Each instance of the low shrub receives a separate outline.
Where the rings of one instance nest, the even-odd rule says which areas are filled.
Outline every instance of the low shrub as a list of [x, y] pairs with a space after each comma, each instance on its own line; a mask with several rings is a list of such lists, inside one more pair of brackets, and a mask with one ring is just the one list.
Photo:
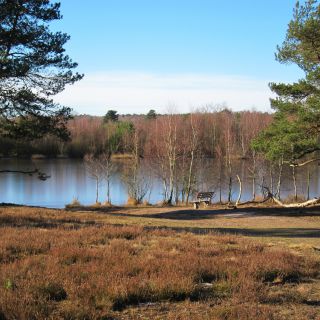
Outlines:
[[[30, 227], [0, 227], [0, 311], [5, 319], [33, 319], [56, 318], [83, 319], [122, 318], [131, 313], [123, 310], [133, 305], [144, 303], [170, 304], [174, 306], [194, 303], [195, 308], [201, 304], [214, 306], [214, 311], [209, 311], [207, 319], [271, 319], [275, 313], [275, 305], [290, 303], [296, 304], [303, 303], [304, 296], [295, 292], [296, 283], [319, 275], [319, 263], [310, 258], [293, 254], [285, 250], [271, 248], [236, 236], [215, 234], [199, 235], [162, 230], [146, 230], [142, 227], [124, 226], [89, 225], [80, 219], [77, 223], [82, 225], [78, 228], [66, 228], [67, 218], [57, 214], [50, 218], [61, 223], [61, 227], [47, 229], [35, 227], [31, 220]], [[161, 318], [176, 319], [180, 317], [169, 312]], [[201, 316], [187, 315], [183, 319], [202, 319]]]
[[38, 294], [48, 300], [56, 301], [58, 302], [67, 299], [67, 293], [61, 284], [57, 283], [47, 283], [43, 285], [38, 287], [37, 292]]
[[131, 197], [129, 197], [127, 201], [127, 206], [137, 206], [139, 204], [137, 200]]
[[67, 204], [66, 207], [80, 207], [81, 205], [80, 200], [79, 202], [78, 197], [74, 197], [70, 204]]

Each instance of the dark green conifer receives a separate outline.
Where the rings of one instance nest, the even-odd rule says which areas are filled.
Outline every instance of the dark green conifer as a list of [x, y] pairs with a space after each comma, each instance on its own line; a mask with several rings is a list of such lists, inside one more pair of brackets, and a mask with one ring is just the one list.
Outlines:
[[320, 129], [320, 4], [315, 0], [308, 0], [304, 5], [296, 4], [293, 18], [289, 23], [285, 41], [277, 49], [276, 59], [281, 63], [287, 64], [292, 63], [297, 65], [305, 72], [305, 77], [296, 82], [291, 84], [275, 83], [270, 83], [271, 90], [277, 94], [277, 98], [271, 99], [271, 105], [275, 112], [274, 120], [270, 126], [255, 140], [253, 146], [257, 149], [265, 153], [270, 160], [274, 160], [282, 158], [291, 164], [297, 164], [305, 157], [315, 156], [316, 151], [320, 150], [320, 141], [319, 137]]
[[0, 135], [16, 138], [27, 138], [32, 139], [40, 137], [48, 132], [62, 138], [68, 138], [68, 133], [65, 122], [71, 117], [71, 110], [53, 102], [52, 97], [64, 90], [65, 86], [81, 79], [82, 75], [72, 72], [77, 65], [65, 53], [64, 45], [69, 40], [69, 36], [65, 33], [49, 31], [49, 22], [60, 19], [60, 3], [52, 3], [48, 0], [0, 0], [0, 119], [1, 123], [0, 130]]

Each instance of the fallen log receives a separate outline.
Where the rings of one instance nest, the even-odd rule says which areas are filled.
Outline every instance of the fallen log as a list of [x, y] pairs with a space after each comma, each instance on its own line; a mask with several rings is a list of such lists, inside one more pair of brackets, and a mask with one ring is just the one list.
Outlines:
[[320, 203], [320, 198], [317, 198], [311, 199], [301, 203], [295, 203], [285, 204], [281, 202], [281, 201], [274, 197], [272, 197], [273, 201], [279, 205], [286, 208], [297, 208], [306, 207], [312, 205], [316, 205], [314, 204]]
[[294, 203], [286, 204], [282, 202], [274, 196], [271, 192], [268, 187], [263, 186], [263, 187], [267, 192], [267, 199], [271, 199], [277, 204], [282, 207], [287, 208], [301, 208], [320, 203], [320, 198], [316, 198], [300, 203]]

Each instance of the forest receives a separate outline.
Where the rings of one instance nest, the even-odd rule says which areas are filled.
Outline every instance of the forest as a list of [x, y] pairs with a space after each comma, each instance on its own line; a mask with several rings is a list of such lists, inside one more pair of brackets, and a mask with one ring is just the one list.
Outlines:
[[214, 158], [234, 158], [243, 159], [252, 158], [251, 142], [260, 132], [270, 124], [273, 118], [272, 114], [255, 111], [246, 111], [234, 112], [226, 108], [219, 110], [215, 108], [207, 108], [202, 110], [186, 114], [178, 114], [170, 113], [157, 115], [151, 111], [146, 115], [117, 115], [116, 119], [105, 117], [82, 115], [74, 116], [67, 124], [70, 135], [67, 141], [58, 138], [52, 135], [47, 135], [39, 139], [26, 141], [22, 139], [19, 140], [1, 137], [0, 142], [1, 155], [5, 157], [15, 156], [28, 158], [34, 154], [39, 154], [49, 157], [59, 157], [82, 158], [89, 153], [100, 154], [105, 152], [115, 154], [130, 154], [138, 146], [140, 157], [147, 157], [162, 156], [166, 154], [165, 147], [166, 133], [173, 136], [177, 157], [184, 155], [190, 155], [192, 151], [198, 156]]

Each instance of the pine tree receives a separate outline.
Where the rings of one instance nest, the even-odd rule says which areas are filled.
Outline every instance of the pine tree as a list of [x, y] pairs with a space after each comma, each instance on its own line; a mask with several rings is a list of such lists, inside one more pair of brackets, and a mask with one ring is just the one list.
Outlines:
[[281, 47], [279, 45], [276, 58], [279, 62], [285, 64], [292, 63], [297, 65], [305, 72], [305, 78], [291, 84], [275, 83], [270, 83], [271, 90], [277, 94], [277, 98], [271, 100], [271, 105], [275, 112], [273, 123], [255, 141], [253, 145], [255, 148], [265, 153], [270, 160], [274, 160], [282, 158], [292, 165], [299, 165], [305, 156], [316, 160], [315, 153], [320, 150], [320, 142], [319, 138], [320, 128], [320, 6], [316, 0], [308, 0], [304, 5], [296, 4], [293, 18], [290, 22], [287, 31], [286, 38]]
[[118, 111], [112, 110], [108, 110], [103, 119], [104, 122], [106, 123], [110, 121], [113, 122], [117, 122], [119, 117], [118, 113], [116, 112]]
[[150, 120], [158, 118], [157, 117], [157, 115], [155, 110], [154, 109], [150, 109], [148, 113], [146, 115], [146, 119]]
[[72, 84], [81, 79], [82, 75], [72, 71], [77, 65], [65, 53], [64, 45], [70, 39], [67, 34], [59, 32], [51, 32], [48, 25], [51, 21], [61, 19], [60, 11], [60, 3], [52, 3], [48, 0], [0, 0], [0, 136], [7, 136], [19, 139], [25, 138], [32, 139], [40, 137], [48, 132], [61, 138], [68, 138], [68, 133], [65, 122], [70, 118], [71, 109], [55, 104], [51, 97], [64, 90], [66, 84]]

